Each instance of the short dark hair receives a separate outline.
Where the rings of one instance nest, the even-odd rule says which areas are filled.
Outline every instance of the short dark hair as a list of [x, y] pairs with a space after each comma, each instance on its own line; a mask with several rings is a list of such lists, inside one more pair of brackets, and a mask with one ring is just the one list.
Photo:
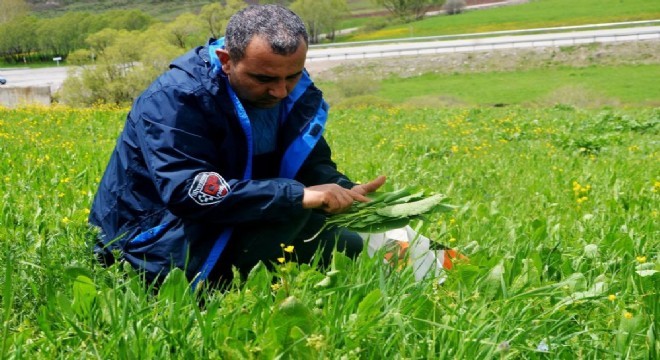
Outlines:
[[255, 5], [244, 8], [232, 16], [227, 25], [225, 33], [225, 46], [232, 60], [239, 61], [245, 56], [245, 50], [254, 36], [261, 36], [269, 43], [274, 53], [282, 55], [289, 55], [295, 53], [302, 42], [308, 44], [308, 34], [304, 23], [297, 15], [287, 8], [277, 5], [269, 4], [267, 5]]

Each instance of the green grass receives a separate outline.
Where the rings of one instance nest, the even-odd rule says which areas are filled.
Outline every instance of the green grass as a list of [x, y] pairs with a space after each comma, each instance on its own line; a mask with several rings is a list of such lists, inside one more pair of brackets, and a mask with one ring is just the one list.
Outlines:
[[469, 12], [455, 16], [438, 16], [407, 24], [393, 26], [374, 32], [353, 34], [341, 37], [340, 41], [358, 41], [382, 39], [474, 33], [535, 28], [539, 28], [602, 23], [660, 19], [660, 3], [656, 1], [638, 0], [582, 0], [578, 1], [566, 0], [538, 0], [523, 4]]
[[[435, 69], [431, 68], [419, 70], [426, 72], [416, 76], [406, 76], [390, 75], [379, 81], [377, 77], [393, 69], [390, 67], [376, 75], [377, 67], [366, 66], [360, 70], [352, 70], [352, 75], [339, 75], [339, 80], [318, 82], [333, 105], [368, 103], [405, 104], [421, 107], [464, 106], [518, 105], [551, 106], [558, 104], [596, 108], [606, 106], [644, 107], [660, 105], [660, 91], [655, 85], [659, 79], [660, 68], [659, 64], [633, 65], [628, 64], [576, 66], [558, 65], [537, 60], [531, 60], [517, 65], [522, 68], [516, 71], [484, 71], [458, 67], [453, 71], [441, 68]], [[471, 63], [490, 59], [470, 59]], [[564, 58], [563, 63], [571, 63]]]
[[276, 358], [433, 358], [480, 359], [611, 358], [654, 359], [660, 348], [657, 320], [660, 313], [659, 239], [660, 173], [657, 144], [660, 116], [657, 108], [583, 110], [564, 105], [544, 108], [480, 108], [415, 109], [411, 107], [363, 107], [333, 110], [326, 135], [340, 168], [356, 180], [367, 180], [379, 174], [389, 175], [386, 191], [412, 185], [449, 195], [459, 209], [453, 213], [430, 215], [422, 230], [434, 240], [458, 248], [470, 256], [470, 262], [457, 264], [441, 287], [433, 278], [416, 283], [410, 270], [393, 271], [378, 258], [363, 257], [353, 262], [337, 254], [330, 273], [289, 262], [270, 274], [262, 268], [255, 269], [246, 284], [237, 284], [228, 292], [202, 292], [203, 308], [191, 295], [181, 272], [173, 272], [159, 291], [146, 289], [132, 270], [120, 265], [105, 269], [97, 265], [90, 252], [91, 234], [86, 225], [87, 209], [128, 109], [0, 108], [0, 264], [0, 320], [0, 359], [95, 358], [105, 359]]
[[660, 89], [656, 85], [660, 79], [656, 74], [660, 74], [660, 65], [595, 66], [580, 68], [567, 67], [529, 70], [513, 72], [492, 72], [449, 74], [428, 74], [411, 78], [392, 78], [381, 82], [377, 95], [396, 103], [415, 101], [415, 98], [427, 99], [435, 97], [440, 98], [452, 98], [460, 103], [475, 105], [487, 105], [499, 103], [512, 104], [546, 104], [550, 102], [562, 102], [568, 105], [575, 101], [593, 101], [595, 105], [660, 106]]

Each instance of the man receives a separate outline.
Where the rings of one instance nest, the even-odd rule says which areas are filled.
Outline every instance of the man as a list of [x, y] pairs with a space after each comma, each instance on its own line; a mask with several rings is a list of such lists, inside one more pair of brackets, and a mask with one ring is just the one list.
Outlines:
[[233, 265], [244, 275], [261, 260], [268, 265], [282, 255], [282, 245], [293, 245], [295, 261], [309, 262], [320, 247], [321, 262], [327, 262], [334, 247], [353, 257], [362, 250], [362, 237], [345, 229], [333, 229], [316, 235], [328, 214], [344, 212], [356, 201], [368, 201], [365, 195], [378, 189], [386, 180], [383, 176], [358, 186], [337, 170], [323, 136], [328, 108], [319, 90], [314, 86], [304, 69], [309, 36], [301, 19], [288, 9], [274, 5], [246, 7], [229, 20], [224, 38], [195, 49], [175, 61], [134, 103], [95, 196], [89, 220], [100, 232], [95, 251], [105, 264], [112, 264], [118, 256], [143, 273], [148, 281], [160, 280], [174, 267], [183, 269], [195, 285], [200, 281], [221, 282], [230, 280]]

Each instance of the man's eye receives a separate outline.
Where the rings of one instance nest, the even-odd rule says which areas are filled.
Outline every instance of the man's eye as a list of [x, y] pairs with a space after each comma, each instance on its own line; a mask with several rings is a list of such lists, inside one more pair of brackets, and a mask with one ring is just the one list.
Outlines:
[[259, 82], [263, 83], [267, 83], [272, 81], [272, 78], [268, 77], [257, 76], [256, 79]]

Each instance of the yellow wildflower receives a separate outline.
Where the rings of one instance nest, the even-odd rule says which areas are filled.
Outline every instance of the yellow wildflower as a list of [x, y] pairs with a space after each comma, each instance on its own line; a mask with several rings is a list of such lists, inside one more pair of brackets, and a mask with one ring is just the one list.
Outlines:
[[289, 246], [284, 247], [284, 251], [288, 253], [293, 253], [294, 249], [294, 246], [293, 245], [289, 245]]
[[627, 319], [631, 319], [633, 318], [633, 314], [629, 312], [626, 311], [624, 314], [624, 317]]
[[284, 257], [281, 257], [277, 258], [277, 260], [278, 262], [283, 264], [286, 260]]
[[608, 300], [613, 301], [617, 300], [616, 299], [616, 295], [612, 294], [611, 293], [608, 297]]
[[637, 262], [642, 263], [642, 264], [646, 262], [647, 260], [646, 256], [637, 256], [636, 258]]
[[280, 289], [281, 288], [281, 284], [279, 283], [275, 283], [271, 285], [271, 289], [274, 291], [276, 291]]

